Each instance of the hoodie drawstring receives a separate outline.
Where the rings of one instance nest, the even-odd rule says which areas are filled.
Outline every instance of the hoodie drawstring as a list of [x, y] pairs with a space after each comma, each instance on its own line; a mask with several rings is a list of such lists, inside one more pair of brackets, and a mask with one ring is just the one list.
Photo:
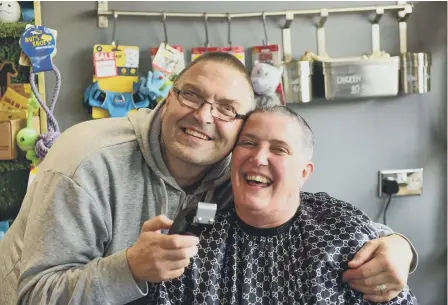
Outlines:
[[166, 216], [168, 217], [168, 196], [166, 186], [162, 178], [159, 177], [159, 181], [162, 187], [161, 191], [162, 193], [162, 200], [161, 213]]

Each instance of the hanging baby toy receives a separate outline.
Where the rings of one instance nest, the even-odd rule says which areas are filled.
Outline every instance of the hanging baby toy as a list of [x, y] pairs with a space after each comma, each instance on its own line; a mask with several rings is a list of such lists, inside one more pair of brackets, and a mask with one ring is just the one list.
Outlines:
[[[29, 152], [29, 142], [23, 147], [18, 147], [27, 152], [27, 160], [28, 158], [36, 167], [38, 162], [44, 159], [52, 145], [60, 135], [59, 126], [53, 114], [53, 112], [59, 93], [61, 85], [61, 76], [59, 70], [52, 62], [52, 58], [56, 52], [56, 38], [57, 32], [42, 26], [27, 25], [25, 32], [22, 35], [20, 42], [24, 55], [22, 54], [20, 63], [23, 65], [31, 65], [30, 76], [30, 83], [33, 95], [29, 102], [29, 107], [34, 107], [33, 96], [47, 114], [47, 132], [40, 135], [35, 140], [34, 152], [38, 160], [30, 160], [34, 156], [33, 152]], [[49, 106], [43, 100], [36, 85], [36, 74], [44, 71], [54, 71], [56, 78], [56, 87]], [[28, 116], [33, 116], [30, 110]], [[28, 132], [30, 135], [29, 130], [30, 126], [27, 126]], [[25, 140], [32, 141], [31, 137]]]

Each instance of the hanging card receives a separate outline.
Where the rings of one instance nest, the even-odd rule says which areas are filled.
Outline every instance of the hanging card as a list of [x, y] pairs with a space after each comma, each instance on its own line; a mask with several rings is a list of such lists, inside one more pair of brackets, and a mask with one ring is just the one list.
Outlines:
[[177, 49], [169, 45], [170, 44], [161, 43], [155, 56], [152, 62], [153, 69], [161, 72], [166, 75], [170, 75], [176, 71], [176, 67], [179, 61], [181, 56], [183, 56], [183, 53]]
[[52, 32], [47, 28], [43, 26], [29, 26], [22, 35], [20, 42], [21, 47], [26, 56], [30, 59], [33, 71], [38, 72], [50, 71], [53, 69], [52, 58], [52, 54], [56, 47], [56, 41], [54, 37]]
[[252, 49], [252, 63], [254, 63], [256, 59], [260, 62], [265, 63], [269, 63], [273, 65], [278, 66], [281, 64], [281, 58], [280, 49], [279, 45], [275, 44], [271, 45], [254, 46]]
[[201, 47], [196, 47], [191, 49], [191, 61], [193, 61], [200, 56], [208, 52], [217, 52], [221, 51], [221, 48], [219, 47], [207, 47], [209, 48]]
[[231, 47], [225, 47], [220, 49], [222, 50], [220, 51], [229, 53], [233, 55], [242, 62], [243, 65], [245, 65], [245, 52], [244, 47], [240, 46], [233, 46]]
[[[178, 75], [185, 67], [185, 59], [183, 51], [183, 47], [179, 45], [172, 45], [171, 47], [179, 52], [177, 64], [175, 66], [174, 70], [172, 74]], [[159, 49], [160, 48], [151, 48], [150, 51], [151, 60], [152, 66], [152, 70], [154, 71], [159, 70], [154, 65], [154, 59]]]

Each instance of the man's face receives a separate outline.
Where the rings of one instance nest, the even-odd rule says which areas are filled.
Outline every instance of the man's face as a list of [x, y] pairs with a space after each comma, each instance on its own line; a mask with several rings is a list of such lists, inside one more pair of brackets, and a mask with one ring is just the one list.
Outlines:
[[254, 113], [248, 120], [242, 131], [232, 154], [231, 176], [236, 208], [254, 211], [275, 213], [287, 210], [291, 203], [299, 204], [300, 189], [313, 171], [313, 163], [304, 157], [301, 137], [303, 132], [295, 119], [283, 114], [275, 113]]
[[[221, 160], [231, 152], [242, 124], [242, 120], [236, 119], [232, 122], [226, 122], [213, 117], [211, 113], [211, 106], [206, 103], [198, 110], [194, 110], [180, 103], [176, 94], [171, 90], [166, 100], [166, 105], [162, 115], [162, 137], [167, 153], [171, 156], [190, 164], [205, 166], [211, 165]], [[241, 73], [225, 64], [213, 62], [200, 62], [194, 66], [183, 75], [176, 85], [177, 89], [191, 91], [213, 104], [219, 103], [232, 105], [239, 114], [246, 114], [251, 108], [251, 88]]]

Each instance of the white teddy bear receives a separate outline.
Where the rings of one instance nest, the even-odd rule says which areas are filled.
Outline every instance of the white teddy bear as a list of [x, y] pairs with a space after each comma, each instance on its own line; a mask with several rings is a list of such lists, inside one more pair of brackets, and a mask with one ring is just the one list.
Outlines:
[[283, 73], [283, 67], [278, 68], [270, 64], [265, 63], [261, 63], [256, 59], [251, 74], [251, 78], [253, 89], [256, 95], [257, 107], [276, 105], [280, 105], [281, 101], [277, 95], [276, 90], [281, 80], [281, 77]]

